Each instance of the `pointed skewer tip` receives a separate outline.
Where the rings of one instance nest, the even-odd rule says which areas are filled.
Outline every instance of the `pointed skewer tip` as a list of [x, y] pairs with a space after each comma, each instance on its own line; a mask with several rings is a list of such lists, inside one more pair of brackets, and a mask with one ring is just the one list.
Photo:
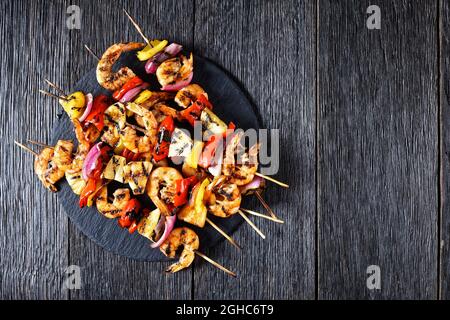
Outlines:
[[258, 227], [247, 217], [245, 213], [243, 213], [239, 208], [238, 212], [245, 221], [257, 232], [259, 236], [261, 236], [264, 240], [266, 237]]
[[232, 276], [232, 277], [236, 277], [237, 276], [236, 273], [233, 272], [226, 268], [210, 258], [198, 251], [194, 251], [195, 255], [196, 254], [219, 269]]
[[224, 236], [226, 240], [230, 242], [233, 246], [240, 250], [242, 249], [238, 243], [230, 236], [227, 234], [218, 226], [208, 218], [206, 218], [206, 222], [207, 222], [217, 231], [223, 236]]
[[274, 183], [279, 185], [280, 186], [285, 188], [289, 188], [289, 185], [286, 184], [275, 179], [268, 176], [262, 174], [258, 172], [256, 172], [255, 175], [270, 181]]
[[23, 149], [31, 153], [37, 157], [38, 156], [40, 155], [26, 146], [20, 143], [15, 140], [14, 139], [14, 143]]
[[284, 221], [279, 219], [275, 217], [268, 216], [252, 210], [241, 208], [242, 211], [251, 215], [260, 217], [277, 223], [284, 224]]

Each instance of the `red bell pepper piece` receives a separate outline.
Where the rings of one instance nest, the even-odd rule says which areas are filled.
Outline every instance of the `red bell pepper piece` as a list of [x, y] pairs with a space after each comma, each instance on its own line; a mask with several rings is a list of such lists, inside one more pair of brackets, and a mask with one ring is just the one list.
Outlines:
[[176, 192], [174, 198], [174, 206], [177, 207], [184, 205], [188, 200], [188, 192], [190, 187], [194, 185], [198, 182], [198, 180], [195, 175], [184, 179], [180, 179], [175, 181], [176, 185]]
[[197, 122], [200, 118], [201, 113], [203, 109], [201, 105], [195, 103], [186, 109], [181, 111], [180, 113], [181, 117], [188, 121], [193, 127], [196, 120]]
[[104, 111], [108, 108], [109, 104], [110, 106], [109, 99], [106, 95], [101, 94], [94, 98], [92, 111], [90, 113], [85, 120], [84, 123], [91, 123], [100, 131], [103, 129], [104, 125]]
[[[118, 221], [119, 225], [123, 228], [128, 228], [132, 226], [136, 221], [136, 217], [135, 216], [139, 211], [141, 207], [140, 202], [136, 199], [130, 199], [122, 211], [120, 215], [120, 217]], [[136, 223], [136, 227], [137, 229], [137, 225]]]
[[204, 94], [202, 94], [197, 98], [198, 99], [194, 102], [203, 106], [203, 108], [206, 107], [212, 110], [213, 108], [212, 104], [210, 102]]
[[118, 101], [119, 100], [130, 90], [142, 84], [143, 84], [143, 80], [142, 80], [137, 76], [136, 76], [132, 78], [122, 86], [122, 88], [118, 90], [113, 93], [113, 98]]
[[164, 159], [168, 156], [170, 144], [171, 136], [174, 130], [174, 122], [172, 116], [166, 116], [159, 126], [158, 135], [158, 140], [153, 153], [153, 158], [156, 162], [160, 161]]
[[87, 183], [85, 187], [81, 193], [79, 203], [80, 208], [86, 207], [88, 199], [90, 195], [95, 192], [97, 179], [91, 178], [90, 178]]
[[126, 148], [122, 151], [121, 156], [124, 156], [122, 157], [126, 158], [127, 162], [133, 161], [137, 161], [141, 158], [141, 154], [139, 153], [135, 153], [130, 150]]
[[191, 106], [184, 110], [180, 112], [181, 117], [182, 117], [186, 120], [193, 126], [194, 126], [194, 122], [199, 120], [201, 115], [201, 113], [205, 107], [212, 109], [212, 105], [206, 97], [202, 93], [197, 99]]

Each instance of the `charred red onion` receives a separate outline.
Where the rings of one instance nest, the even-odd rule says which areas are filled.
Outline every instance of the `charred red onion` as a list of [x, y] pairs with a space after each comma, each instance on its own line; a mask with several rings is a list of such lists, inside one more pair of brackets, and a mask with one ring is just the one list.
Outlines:
[[258, 176], [254, 176], [253, 180], [251, 182], [240, 187], [241, 194], [244, 194], [249, 191], [258, 189], [262, 187], [264, 187], [264, 179]]
[[152, 248], [156, 248], [160, 246], [163, 244], [170, 234], [174, 227], [176, 220], [176, 215], [172, 215], [174, 216], [168, 216], [164, 217], [165, 221], [165, 227], [163, 235], [161, 236], [159, 240], [151, 245]]
[[92, 172], [96, 169], [99, 158], [101, 155], [101, 150], [102, 142], [99, 142], [91, 148], [86, 157], [83, 163], [82, 172], [82, 177], [84, 180], [88, 180]]
[[156, 71], [159, 65], [166, 60], [175, 56], [182, 50], [182, 46], [178, 44], [174, 43], [173, 43], [166, 47], [164, 51], [157, 54], [152, 58], [148, 60], [145, 66], [145, 69], [147, 73], [152, 74], [156, 73]]
[[146, 89], [149, 85], [148, 83], [143, 83], [143, 84], [137, 87], [130, 90], [124, 94], [124, 95], [120, 100], [121, 103], [125, 103], [130, 101], [139, 94], [142, 90]]
[[89, 93], [85, 95], [87, 102], [87, 104], [84, 112], [80, 118], [79, 119], [80, 122], [83, 122], [87, 117], [90, 113], [92, 109], [93, 103], [93, 97], [91, 93]]

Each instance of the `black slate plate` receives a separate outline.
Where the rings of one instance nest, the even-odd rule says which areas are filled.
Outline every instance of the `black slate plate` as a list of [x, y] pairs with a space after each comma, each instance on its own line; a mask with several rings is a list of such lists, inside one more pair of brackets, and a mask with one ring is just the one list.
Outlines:
[[[78, 205], [79, 198], [71, 190], [65, 181], [60, 184], [60, 190], [57, 194], [60, 202], [73, 223], [88, 237], [107, 250], [132, 259], [147, 261], [163, 261], [167, 259], [158, 250], [150, 248], [150, 241], [136, 233], [130, 235], [127, 230], [122, 229], [118, 226], [117, 221], [108, 219], [100, 215], [95, 207], [80, 209]], [[235, 82], [222, 70], [210, 61], [198, 56], [194, 56], [194, 77], [192, 83], [198, 83], [206, 90], [214, 106], [214, 112], [227, 123], [232, 120], [237, 127], [245, 129], [252, 128], [259, 129], [257, 117], [249, 101]], [[117, 67], [124, 65], [131, 67], [137, 74], [151, 84], [150, 89], [157, 90], [159, 86], [154, 75], [145, 74], [142, 63], [138, 61], [133, 53], [129, 53], [122, 56], [116, 63]], [[75, 136], [68, 116], [64, 112], [57, 120], [53, 129], [53, 145], [59, 139], [71, 139], [75, 141]], [[98, 85], [95, 74], [95, 67], [75, 85], [74, 91], [80, 90], [86, 93], [91, 92], [94, 96], [101, 93], [110, 94]], [[199, 235], [202, 248], [211, 247], [224, 239], [219, 233], [207, 224], [204, 229], [193, 228]], [[233, 233], [243, 220], [240, 216], [236, 215], [227, 219], [222, 219], [208, 216], [229, 234]]]

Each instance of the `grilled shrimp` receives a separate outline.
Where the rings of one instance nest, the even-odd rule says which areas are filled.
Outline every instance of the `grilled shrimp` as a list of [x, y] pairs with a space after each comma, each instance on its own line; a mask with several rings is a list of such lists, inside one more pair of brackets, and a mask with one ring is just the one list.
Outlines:
[[109, 146], [114, 147], [119, 143], [120, 137], [119, 131], [125, 127], [126, 121], [126, 110], [123, 104], [118, 102], [110, 106], [105, 110], [104, 114], [104, 118], [105, 128], [101, 140], [109, 145]]
[[72, 141], [66, 140], [59, 140], [55, 146], [54, 151], [53, 160], [57, 167], [64, 171], [68, 170], [70, 167], [72, 163], [72, 154], [74, 146]]
[[142, 123], [146, 131], [144, 136], [139, 136], [136, 130], [127, 125], [123, 130], [122, 129], [119, 133], [123, 143], [126, 148], [135, 153], [144, 153], [148, 152], [152, 150], [152, 146], [155, 145], [157, 136], [158, 124], [153, 114], [148, 110], [134, 103], [130, 103], [127, 107], [129, 110], [142, 117]]
[[180, 258], [178, 262], [171, 265], [166, 269], [166, 272], [174, 273], [179, 271], [190, 266], [194, 260], [195, 256], [195, 252], [199, 247], [199, 238], [197, 234], [192, 230], [186, 227], [172, 229], [173, 230], [165, 241], [160, 247], [161, 252], [165, 255], [170, 258], [175, 258], [176, 253], [180, 246], [183, 246], [183, 249], [180, 255]]
[[238, 212], [242, 198], [238, 186], [234, 183], [229, 182], [227, 176], [221, 176], [214, 179], [212, 183], [207, 187], [207, 191], [208, 195], [207, 204], [208, 211], [212, 214], [219, 217], [225, 218]]
[[248, 152], [244, 153], [240, 159], [239, 163], [235, 165], [231, 175], [231, 182], [235, 183], [236, 185], [241, 186], [251, 182], [253, 180], [258, 168], [258, 161], [257, 157], [259, 148], [259, 144], [256, 144], [250, 148]]
[[119, 216], [122, 210], [130, 199], [130, 193], [129, 189], [125, 188], [121, 188], [116, 190], [113, 194], [114, 199], [112, 203], [108, 202], [107, 187], [108, 186], [104, 186], [100, 191], [98, 196], [96, 200], [96, 206], [99, 212], [106, 217], [111, 219], [116, 218]]
[[117, 60], [123, 52], [140, 49], [145, 45], [142, 43], [130, 42], [128, 43], [123, 43], [115, 44], [108, 48], [104, 53], [98, 63], [96, 73], [97, 80], [100, 85], [106, 89], [113, 91], [120, 89], [128, 80], [135, 76], [134, 72], [127, 67], [123, 67], [114, 73], [112, 70], [113, 65]]
[[146, 100], [140, 104], [143, 108], [150, 109], [157, 104], [171, 100], [176, 96], [173, 92], [152, 92], [151, 96]]
[[153, 202], [163, 215], [167, 216], [171, 214], [167, 204], [173, 203], [173, 199], [176, 193], [176, 185], [175, 180], [182, 179], [182, 175], [174, 168], [170, 167], [158, 167], [151, 173], [150, 177], [150, 181], [147, 185], [146, 189], [148, 195]]
[[225, 154], [224, 154], [222, 170], [223, 174], [227, 176], [231, 176], [233, 172], [235, 165], [235, 155], [237, 151], [238, 146], [240, 145], [240, 141], [242, 137], [243, 133], [239, 131], [238, 130], [231, 138], [225, 149]]
[[172, 85], [177, 82], [184, 81], [188, 80], [191, 75], [193, 71], [193, 57], [192, 52], [189, 59], [184, 56], [177, 57], [169, 59], [163, 62], [157, 69], [156, 74], [158, 81], [163, 87], [168, 85]]
[[[175, 119], [182, 121], [182, 120], [179, 115], [178, 111], [164, 104], [160, 103], [161, 104], [156, 104], [150, 111], [158, 124], [158, 125], [164, 120], [166, 116], [170, 116]], [[135, 119], [138, 125], [142, 127], [144, 127], [144, 122], [143, 117], [139, 116], [140, 115], [135, 114]]]
[[75, 132], [76, 138], [78, 142], [78, 147], [77, 154], [83, 154], [87, 155], [90, 149], [90, 143], [86, 140], [82, 126], [78, 119], [73, 119], [72, 122], [73, 123]]
[[55, 151], [53, 148], [44, 148], [41, 152], [36, 158], [34, 164], [35, 173], [41, 181], [45, 187], [53, 192], [57, 192], [57, 188], [53, 185], [64, 177], [64, 170], [63, 170], [57, 166], [53, 159]]
[[180, 107], [185, 108], [189, 107], [192, 103], [196, 101], [199, 95], [203, 94], [207, 95], [203, 88], [196, 84], [191, 84], [178, 91], [174, 99], [174, 100]]
[[78, 119], [73, 119], [73, 123], [76, 137], [78, 142], [78, 149], [75, 155], [71, 164], [67, 169], [65, 173], [66, 180], [67, 180], [69, 185], [75, 194], [79, 195], [82, 191], [86, 185], [86, 181], [82, 177], [82, 167], [86, 156], [89, 151], [90, 147], [90, 143], [86, 140], [83, 129]]

